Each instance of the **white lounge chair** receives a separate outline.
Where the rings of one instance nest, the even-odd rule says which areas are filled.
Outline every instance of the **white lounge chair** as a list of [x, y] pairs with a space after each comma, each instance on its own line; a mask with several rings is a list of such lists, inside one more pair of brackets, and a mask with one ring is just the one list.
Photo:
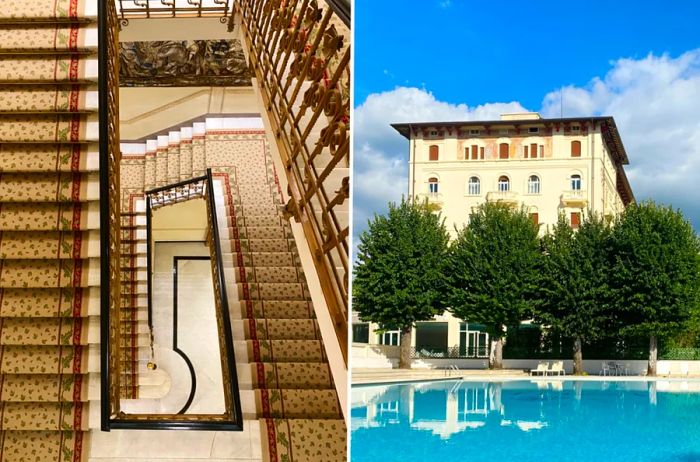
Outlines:
[[552, 374], [553, 375], [565, 375], [565, 371], [563, 365], [563, 361], [557, 361], [552, 364], [552, 365], [548, 372]]
[[611, 370], [609, 365], [605, 362], [602, 362], [601, 364], [601, 368], [600, 375], [606, 376], [611, 374]]
[[531, 375], [546, 375], [548, 371], [549, 367], [549, 362], [539, 362], [537, 368], [530, 371]]

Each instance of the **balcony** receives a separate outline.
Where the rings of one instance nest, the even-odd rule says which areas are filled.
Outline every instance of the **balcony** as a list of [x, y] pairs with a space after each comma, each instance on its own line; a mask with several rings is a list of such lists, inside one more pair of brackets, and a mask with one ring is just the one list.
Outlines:
[[569, 190], [562, 193], [561, 200], [562, 204], [567, 207], [577, 207], [584, 208], [587, 204], [587, 190]]
[[427, 202], [430, 204], [442, 205], [444, 201], [442, 193], [437, 192], [433, 193], [432, 191], [427, 193], [420, 193], [416, 195], [418, 202], [424, 202], [427, 198]]
[[519, 193], [512, 191], [489, 191], [486, 198], [490, 202], [502, 202], [511, 205], [516, 206], [519, 202]]

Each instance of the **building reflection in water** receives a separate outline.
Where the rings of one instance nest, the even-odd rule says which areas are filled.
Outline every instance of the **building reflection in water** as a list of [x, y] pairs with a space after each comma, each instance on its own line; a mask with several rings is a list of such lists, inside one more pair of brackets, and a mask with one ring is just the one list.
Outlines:
[[578, 408], [586, 398], [595, 399], [595, 392], [602, 390], [636, 391], [647, 393], [650, 404], [657, 404], [657, 392], [700, 392], [700, 382], [667, 381], [649, 382], [644, 381], [616, 382], [583, 381], [539, 380], [529, 381], [481, 382], [459, 381], [440, 381], [388, 386], [383, 385], [353, 387], [352, 394], [351, 422], [352, 430], [393, 425], [409, 427], [414, 430], [430, 432], [443, 439], [448, 439], [454, 434], [469, 431], [477, 431], [488, 426], [512, 427], [524, 432], [536, 431], [548, 427], [548, 416], [558, 419], [569, 411], [571, 406]]

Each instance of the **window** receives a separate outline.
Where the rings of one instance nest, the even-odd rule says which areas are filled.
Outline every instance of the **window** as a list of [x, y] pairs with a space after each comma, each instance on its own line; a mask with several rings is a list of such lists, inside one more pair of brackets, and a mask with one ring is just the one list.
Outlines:
[[535, 213], [530, 213], [529, 216], [531, 220], [534, 225], [539, 225], [539, 217], [537, 212], [533, 212]]
[[383, 345], [389, 345], [396, 346], [400, 345], [400, 333], [397, 329], [396, 331], [387, 331], [379, 335], [379, 343]]
[[523, 147], [523, 156], [524, 158], [528, 158], [528, 146], [526, 145], [524, 146]]
[[465, 147], [464, 150], [464, 158], [465, 160], [469, 160], [470, 158], [470, 152], [469, 147]]
[[539, 147], [539, 156], [540, 158], [544, 158], [544, 147], [545, 146], [541, 145]]
[[430, 131], [430, 136], [437, 136], [438, 134], [438, 132], [436, 131]]
[[533, 175], [529, 177], [528, 182], [528, 194], [540, 194], [540, 179], [537, 175]]
[[438, 178], [434, 177], [431, 177], [428, 181], [428, 190], [430, 194], [434, 195], [438, 193]]
[[537, 127], [529, 127], [528, 130], [529, 133], [539, 133], [539, 128]]
[[510, 132], [510, 130], [508, 129], [499, 129], [499, 134], [504, 135], [508, 135]]
[[580, 126], [578, 125], [572, 125], [571, 127], [571, 131], [575, 132], [579, 132], [580, 130]]
[[470, 177], [468, 181], [468, 194], [471, 195], [479, 195], [480, 193], [480, 182], [479, 178], [475, 177]]
[[532, 158], [537, 158], [538, 156], [538, 145], [533, 143], [533, 144], [530, 145], [531, 157]]
[[573, 229], [577, 229], [579, 227], [580, 223], [580, 212], [572, 212], [570, 215], [570, 222], [571, 226]]
[[506, 176], [500, 176], [498, 182], [498, 191], [505, 192], [510, 190], [510, 185], [509, 178]]
[[359, 343], [369, 343], [369, 323], [352, 323], [352, 342]]
[[480, 159], [483, 160], [484, 158], [484, 147], [481, 147], [480, 150]]
[[571, 157], [581, 157], [581, 142], [579, 141], [572, 141], [571, 144]]
[[509, 157], [509, 144], [507, 143], [501, 143], [499, 146], [499, 159], [508, 159]]
[[478, 146], [476, 145], [472, 145], [471, 148], [471, 159], [473, 160], [477, 160], [478, 158]]
[[470, 129], [469, 132], [470, 135], [478, 135], [480, 134], [480, 130], [478, 129]]
[[571, 190], [577, 191], [581, 190], [582, 185], [581, 176], [577, 174], [571, 176], [570, 180], [571, 186]]
[[429, 160], [432, 161], [438, 161], [439, 159], [439, 147], [436, 145], [431, 145], [429, 148]]

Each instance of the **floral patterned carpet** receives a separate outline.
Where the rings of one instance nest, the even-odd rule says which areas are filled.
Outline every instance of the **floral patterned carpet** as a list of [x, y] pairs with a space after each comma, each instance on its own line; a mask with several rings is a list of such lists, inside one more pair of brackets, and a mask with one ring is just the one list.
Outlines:
[[100, 340], [94, 329], [99, 327], [99, 218], [96, 92], [96, 2], [76, 0], [4, 0], [0, 13], [0, 193], [0, 461], [87, 461], [88, 433], [88, 349]]

